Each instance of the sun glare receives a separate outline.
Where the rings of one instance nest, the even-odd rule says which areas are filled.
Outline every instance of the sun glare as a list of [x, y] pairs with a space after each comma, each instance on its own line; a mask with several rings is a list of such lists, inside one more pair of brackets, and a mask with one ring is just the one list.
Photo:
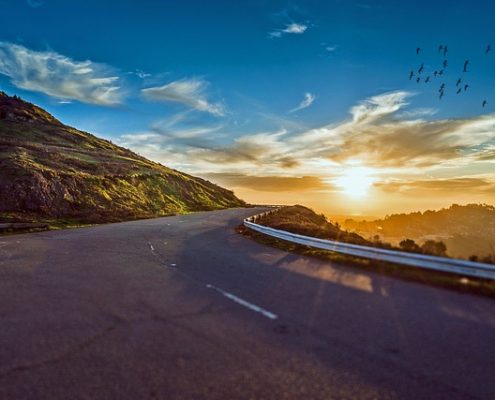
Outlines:
[[333, 180], [333, 183], [340, 188], [342, 193], [352, 198], [362, 198], [367, 196], [371, 187], [376, 180], [372, 175], [373, 169], [361, 166], [348, 166], [341, 176]]

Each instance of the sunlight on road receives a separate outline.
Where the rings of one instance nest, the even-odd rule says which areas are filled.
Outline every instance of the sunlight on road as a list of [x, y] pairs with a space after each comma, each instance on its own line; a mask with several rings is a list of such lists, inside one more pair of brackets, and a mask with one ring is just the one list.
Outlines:
[[[284, 261], [282, 257], [274, 266], [285, 269], [294, 273], [334, 283], [339, 285], [369, 293], [373, 292], [372, 280], [369, 276], [354, 272], [344, 272], [336, 269], [329, 265], [325, 265], [319, 268], [315, 268], [315, 261], [299, 258], [293, 261]], [[269, 260], [263, 261], [263, 254], [260, 254], [260, 257], [254, 257], [261, 262], [265, 262]]]

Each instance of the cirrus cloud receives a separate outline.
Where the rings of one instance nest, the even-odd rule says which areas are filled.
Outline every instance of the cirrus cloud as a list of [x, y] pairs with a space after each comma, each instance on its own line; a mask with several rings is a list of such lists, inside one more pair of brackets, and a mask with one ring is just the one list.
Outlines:
[[10, 78], [12, 84], [21, 89], [43, 93], [52, 97], [62, 100], [75, 100], [85, 103], [108, 106], [120, 104], [125, 96], [118, 82], [120, 78], [107, 66], [87, 60], [83, 61], [77, 61], [52, 51], [34, 51], [23, 46], [6, 42], [0, 42], [0, 73]]
[[308, 92], [304, 94], [304, 99], [302, 100], [298, 106], [290, 110], [289, 113], [293, 113], [298, 111], [309, 107], [312, 105], [316, 98], [315, 95], [312, 94]]
[[27, 0], [27, 4], [31, 7], [34, 8], [38, 8], [44, 5], [44, 2], [39, 0]]
[[225, 115], [225, 110], [223, 104], [219, 102], [215, 103], [208, 101], [205, 92], [210, 83], [198, 78], [183, 79], [160, 86], [146, 88], [141, 90], [142, 95], [149, 100], [180, 103], [199, 111], [207, 112], [216, 116], [221, 116]]

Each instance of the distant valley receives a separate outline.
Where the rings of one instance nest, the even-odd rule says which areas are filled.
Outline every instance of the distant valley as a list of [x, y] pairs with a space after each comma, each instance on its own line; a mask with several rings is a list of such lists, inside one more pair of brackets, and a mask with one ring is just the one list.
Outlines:
[[419, 244], [430, 239], [443, 241], [447, 247], [447, 252], [449, 256], [468, 258], [474, 255], [480, 260], [487, 257], [493, 257], [495, 253], [495, 206], [483, 204], [476, 204], [460, 205], [454, 204], [448, 208], [435, 211], [416, 212], [405, 214], [395, 214], [389, 215], [384, 218], [370, 221], [366, 220], [347, 219], [341, 222], [343, 228], [357, 233], [364, 237], [372, 240], [378, 235], [380, 240], [396, 244], [407, 238], [415, 241]]

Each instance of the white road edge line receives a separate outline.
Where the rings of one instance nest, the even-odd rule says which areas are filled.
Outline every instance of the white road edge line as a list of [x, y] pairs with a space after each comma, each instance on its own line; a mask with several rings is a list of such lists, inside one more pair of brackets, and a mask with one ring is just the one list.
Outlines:
[[275, 314], [258, 306], [240, 298], [213, 285], [207, 283], [206, 287], [214, 290], [220, 293], [224, 296], [233, 301], [253, 311], [257, 312], [261, 314], [267, 318], [274, 320], [279, 317]]

